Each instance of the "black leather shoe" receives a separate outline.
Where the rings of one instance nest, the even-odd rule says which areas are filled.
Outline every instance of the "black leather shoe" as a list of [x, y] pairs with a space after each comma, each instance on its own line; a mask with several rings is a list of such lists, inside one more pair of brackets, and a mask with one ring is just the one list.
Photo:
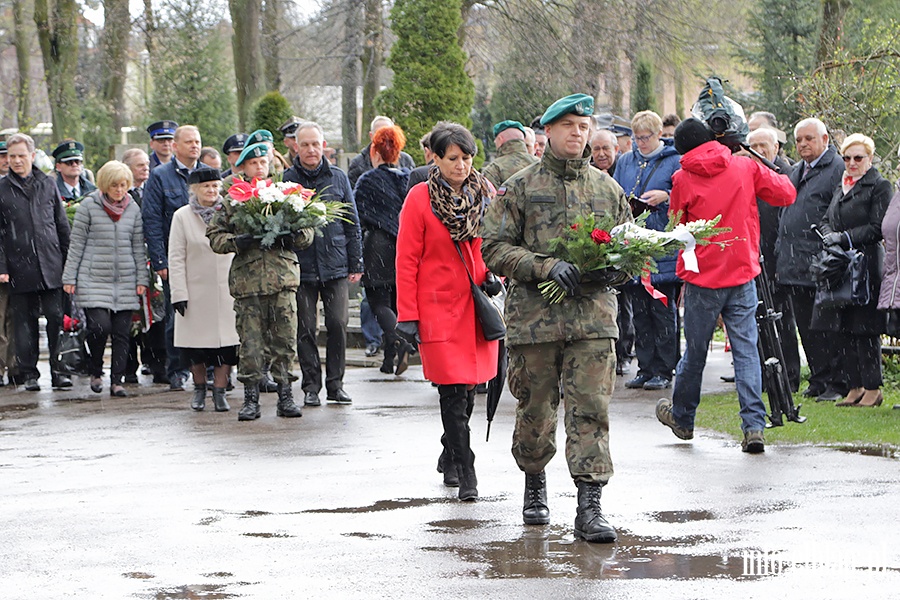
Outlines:
[[443, 482], [446, 487], [459, 487], [460, 483], [458, 470], [455, 464], [449, 460], [448, 454], [445, 449], [438, 458], [437, 471], [443, 474]]
[[207, 388], [206, 383], [196, 384], [195, 382], [191, 405], [191, 408], [196, 411], [202, 411], [205, 407], [205, 399]]
[[214, 407], [215, 412], [226, 412], [230, 410], [230, 407], [226, 399], [226, 388], [213, 387], [212, 396]]
[[630, 380], [625, 383], [625, 387], [629, 389], [643, 389], [645, 383], [649, 382], [652, 378], [647, 375], [637, 375], [636, 377]]
[[164, 374], [160, 374], [158, 373], [153, 375], [152, 383], [157, 384], [170, 384], [169, 378]]
[[274, 393], [278, 391], [278, 385], [271, 377], [268, 373], [264, 373], [259, 383], [259, 391], [262, 393]]
[[397, 355], [397, 364], [395, 372], [396, 375], [401, 375], [408, 369], [409, 363], [409, 357], [411, 346], [408, 342], [400, 339]]
[[817, 397], [825, 391], [823, 389], [811, 386], [808, 386], [802, 393], [802, 397], [812, 398]]
[[816, 402], [835, 402], [843, 399], [844, 395], [837, 391], [831, 388], [828, 388], [821, 394], [816, 397]]
[[67, 388], [72, 387], [73, 384], [71, 380], [68, 376], [64, 374], [59, 373], [51, 375], [51, 383], [53, 388]]
[[294, 418], [302, 416], [302, 409], [298, 406], [294, 402], [291, 384], [278, 384], [278, 400], [276, 409], [276, 413], [278, 417]]
[[321, 402], [317, 393], [311, 391], [305, 393], [304, 400], [304, 406], [309, 406], [314, 407], [321, 406]]
[[139, 380], [137, 374], [129, 374], [124, 376], [124, 383], [127, 384], [138, 384]]
[[169, 379], [169, 387], [170, 391], [184, 391], [184, 380], [181, 376], [176, 374]]
[[550, 516], [549, 509], [547, 505], [546, 478], [544, 471], [534, 475], [526, 474], [523, 513], [523, 520], [525, 524], [532, 525], [548, 524], [550, 520]]
[[328, 393], [327, 398], [329, 402], [346, 405], [352, 403], [352, 399], [343, 389], [339, 389], [335, 391]]
[[110, 388], [110, 395], [113, 397], [127, 397], [127, 392], [121, 384], [112, 384]]
[[238, 414], [238, 421], [247, 421], [260, 418], [259, 393], [258, 386], [252, 385], [245, 385], [244, 390], [244, 403]]
[[651, 390], [655, 391], [669, 388], [671, 384], [670, 380], [662, 376], [655, 376], [643, 384], [643, 389], [647, 390]]
[[372, 344], [368, 344], [365, 351], [365, 357], [371, 357], [377, 355], [380, 349], [380, 345], [374, 343]]
[[600, 502], [602, 484], [583, 482], [577, 482], [578, 492], [578, 505], [574, 527], [575, 535], [584, 539], [589, 542], [602, 543], [611, 543], [617, 539], [616, 531], [608, 522], [602, 513]]
[[33, 378], [25, 379], [24, 387], [26, 391], [40, 391], [40, 386], [37, 379]]
[[98, 377], [92, 377], [90, 381], [90, 389], [95, 393], [102, 393], [102, 379]]

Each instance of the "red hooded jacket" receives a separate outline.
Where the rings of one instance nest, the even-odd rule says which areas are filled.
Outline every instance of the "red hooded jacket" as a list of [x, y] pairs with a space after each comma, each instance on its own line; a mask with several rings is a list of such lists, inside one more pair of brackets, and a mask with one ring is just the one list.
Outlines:
[[780, 175], [749, 158], [732, 155], [729, 148], [715, 141], [702, 144], [681, 157], [681, 170], [674, 174], [670, 202], [671, 214], [682, 212], [680, 222], [684, 223], [700, 219], [710, 220], [722, 214], [718, 227], [730, 227], [731, 231], [716, 237], [712, 240], [734, 240], [724, 250], [714, 244], [696, 247], [696, 251], [700, 273], [696, 273], [686, 270], [680, 253], [677, 264], [677, 275], [685, 281], [706, 288], [715, 289], [743, 285], [760, 274], [759, 251], [760, 230], [757, 198], [775, 206], [788, 206], [796, 199], [796, 191], [787, 175]]

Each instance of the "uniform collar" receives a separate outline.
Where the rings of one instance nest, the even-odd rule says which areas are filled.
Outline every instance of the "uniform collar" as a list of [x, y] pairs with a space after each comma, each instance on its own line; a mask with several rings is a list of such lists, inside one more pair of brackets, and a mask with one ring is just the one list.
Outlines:
[[553, 152], [548, 142], [547, 148], [542, 157], [542, 164], [552, 172], [567, 180], [571, 180], [575, 179], [584, 173], [589, 167], [589, 163], [591, 156], [590, 149], [586, 145], [581, 158], [573, 159], [562, 159], [557, 157]]

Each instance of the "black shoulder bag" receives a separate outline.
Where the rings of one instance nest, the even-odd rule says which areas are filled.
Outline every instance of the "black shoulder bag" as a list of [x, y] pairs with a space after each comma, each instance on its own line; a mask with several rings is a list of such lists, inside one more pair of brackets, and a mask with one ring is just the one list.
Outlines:
[[488, 341], [500, 340], [506, 336], [506, 328], [503, 315], [498, 308], [481, 288], [475, 284], [466, 264], [458, 242], [454, 242], [464, 266], [469, 280], [475, 308], [476, 318], [481, 325], [484, 337]]

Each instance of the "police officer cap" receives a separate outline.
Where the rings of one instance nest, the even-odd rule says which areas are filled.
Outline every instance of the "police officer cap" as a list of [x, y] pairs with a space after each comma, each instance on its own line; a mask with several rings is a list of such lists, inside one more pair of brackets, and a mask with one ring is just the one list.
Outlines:
[[83, 160], [84, 145], [79, 142], [72, 140], [61, 142], [53, 151], [52, 155], [55, 159], [55, 163], [68, 162], [74, 160]]
[[510, 120], [505, 120], [498, 123], [493, 126], [493, 133], [494, 137], [498, 136], [502, 132], [506, 130], [511, 128], [515, 128], [519, 130], [524, 134], [525, 132], [524, 126], [518, 121]]
[[613, 132], [616, 137], [631, 137], [633, 133], [632, 128], [614, 124], [608, 127], [609, 130]]
[[560, 99], [556, 101], [547, 108], [540, 121], [541, 125], [545, 125], [550, 124], [563, 116], [567, 114], [574, 114], [580, 116], [590, 116], [593, 114], [594, 100], [591, 96], [584, 94], [574, 94]]
[[151, 139], [173, 139], [175, 132], [178, 127], [178, 123], [170, 120], [164, 120], [153, 123], [147, 127], [147, 131]]
[[250, 134], [245, 143], [245, 145], [252, 145], [257, 143], [264, 142], [274, 143], [274, 138], [271, 132], [265, 129], [257, 130]]
[[196, 169], [190, 173], [187, 180], [188, 184], [195, 184], [213, 181], [218, 181], [222, 180], [221, 172], [218, 169], [206, 167]]
[[242, 151], [234, 166], [240, 166], [245, 160], [264, 156], [268, 156], [269, 149], [266, 143], [262, 142], [252, 144], [248, 144]]
[[244, 133], [238, 133], [228, 137], [223, 145], [223, 153], [228, 154], [232, 152], [241, 151], [245, 146], [249, 136]]
[[4, 155], [7, 154], [7, 145], [6, 141], [0, 141], [0, 155]]
[[293, 116], [278, 128], [282, 133], [284, 137], [294, 137], [297, 129], [302, 120], [298, 116]]

